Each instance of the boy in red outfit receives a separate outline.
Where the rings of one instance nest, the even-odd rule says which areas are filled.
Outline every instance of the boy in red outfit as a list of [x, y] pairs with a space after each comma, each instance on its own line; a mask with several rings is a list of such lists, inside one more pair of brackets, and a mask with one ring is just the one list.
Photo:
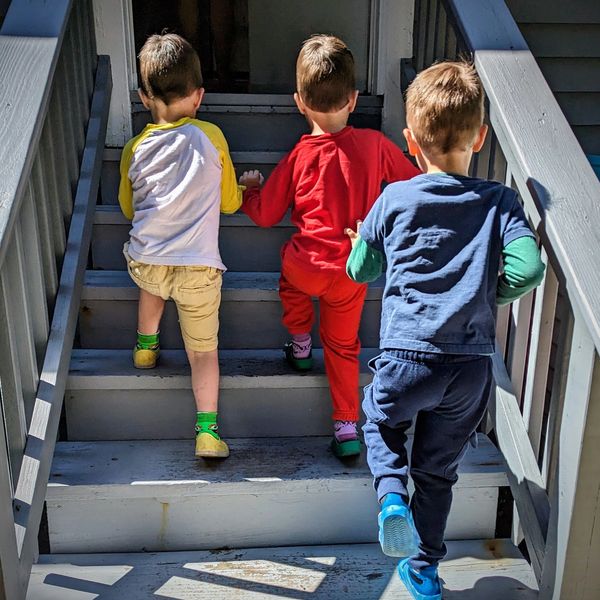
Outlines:
[[315, 35], [305, 42], [298, 57], [296, 69], [297, 91], [294, 96], [298, 109], [307, 118], [311, 130], [278, 165], [261, 189], [263, 179], [259, 171], [245, 172], [239, 182], [246, 186], [242, 208], [258, 226], [268, 227], [278, 223], [291, 206], [291, 220], [299, 230], [283, 248], [280, 293], [283, 309], [283, 322], [293, 339], [285, 347], [287, 360], [297, 370], [309, 370], [312, 366], [311, 330], [315, 319], [312, 298], [318, 297], [320, 312], [320, 334], [333, 404], [334, 434], [332, 449], [337, 456], [349, 456], [361, 453], [356, 427], [359, 416], [359, 360], [360, 344], [358, 332], [367, 286], [356, 283], [346, 276], [345, 265], [351, 245], [344, 231], [366, 216], [380, 192], [382, 183], [408, 179], [419, 173], [399, 148], [378, 131], [347, 126], [347, 121], [357, 102], [353, 55], [339, 38], [326, 35]]

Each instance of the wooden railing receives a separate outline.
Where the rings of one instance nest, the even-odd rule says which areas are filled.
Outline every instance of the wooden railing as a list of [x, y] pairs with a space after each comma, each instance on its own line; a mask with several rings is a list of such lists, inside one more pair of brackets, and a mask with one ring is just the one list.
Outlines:
[[[472, 56], [486, 91], [491, 135], [471, 166], [474, 176], [499, 180], [517, 189], [539, 241], [548, 272], [541, 287], [498, 315], [498, 351], [495, 357], [496, 392], [490, 411], [492, 431], [505, 458], [516, 508], [514, 536], [518, 542], [522, 530], [540, 587], [540, 598], [591, 599], [600, 597], [600, 420], [600, 185], [503, 0], [416, 0], [413, 68], [418, 71], [438, 60]], [[403, 73], [410, 73], [405, 63]]]
[[0, 452], [0, 599], [19, 600], [25, 597], [30, 570], [37, 553], [37, 539], [61, 410], [78, 309], [81, 282], [87, 260], [93, 210], [97, 195], [110, 92], [110, 68], [107, 58], [97, 58], [91, 0], [13, 0], [0, 30], [0, 391], [1, 395]]

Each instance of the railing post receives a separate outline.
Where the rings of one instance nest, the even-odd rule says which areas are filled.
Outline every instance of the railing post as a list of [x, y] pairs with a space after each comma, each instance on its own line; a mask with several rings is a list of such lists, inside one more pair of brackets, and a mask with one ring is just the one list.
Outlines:
[[551, 510], [540, 596], [545, 599], [562, 599], [595, 600], [600, 597], [600, 483], [600, 379], [600, 362], [594, 343], [582, 317], [575, 311], [572, 343], [567, 378], [561, 425], [557, 445], [556, 473], [551, 495]]

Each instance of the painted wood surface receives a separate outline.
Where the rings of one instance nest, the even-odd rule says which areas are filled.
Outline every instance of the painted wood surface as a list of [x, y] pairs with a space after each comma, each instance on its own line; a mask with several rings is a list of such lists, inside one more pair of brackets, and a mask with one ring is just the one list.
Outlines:
[[[409, 596], [400, 581], [396, 571], [397, 561], [384, 556], [377, 545], [368, 545], [274, 548], [228, 551], [156, 554], [66, 555], [43, 557], [39, 564], [34, 566], [27, 600], [87, 600], [92, 597], [108, 600], [139, 600], [156, 597], [176, 600], [261, 600], [273, 599], [320, 600], [409, 600]], [[448, 600], [532, 600], [537, 597], [537, 587], [529, 566], [508, 540], [488, 540], [449, 542], [447, 559], [441, 564], [440, 575], [444, 584], [444, 598]]]

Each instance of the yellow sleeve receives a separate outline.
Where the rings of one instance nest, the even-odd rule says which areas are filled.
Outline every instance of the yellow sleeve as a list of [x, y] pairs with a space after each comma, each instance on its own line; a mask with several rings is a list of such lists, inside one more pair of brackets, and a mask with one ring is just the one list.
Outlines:
[[221, 202], [220, 209], [222, 213], [229, 214], [235, 213], [240, 207], [242, 203], [242, 194], [244, 187], [238, 185], [236, 175], [230, 155], [227, 142], [223, 134], [219, 128], [213, 124], [203, 121], [195, 120], [194, 124], [198, 126], [207, 136], [213, 144], [218, 150], [222, 168], [221, 181]]
[[132, 220], [134, 215], [132, 188], [132, 185], [128, 175], [130, 165], [133, 154], [134, 144], [137, 138], [132, 138], [125, 146], [122, 153], [120, 164], [120, 181], [118, 197], [120, 207], [123, 213], [128, 220]]

